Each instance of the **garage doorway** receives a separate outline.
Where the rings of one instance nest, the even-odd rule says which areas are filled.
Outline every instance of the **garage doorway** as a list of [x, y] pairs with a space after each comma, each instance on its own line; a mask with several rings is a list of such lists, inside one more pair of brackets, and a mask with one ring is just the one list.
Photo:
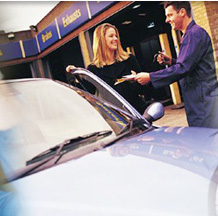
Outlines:
[[48, 55], [45, 60], [46, 62], [47, 60], [50, 67], [50, 72], [53, 79], [62, 81], [67, 83], [70, 78], [71, 78], [70, 74], [67, 74], [65, 70], [68, 65], [73, 65], [77, 67], [84, 67], [84, 64], [82, 55], [79, 43], [78, 37], [76, 37], [64, 45]]
[[3, 78], [4, 80], [9, 79], [17, 79], [28, 78], [32, 78], [32, 72], [31, 74], [30, 64], [28, 63], [25, 63], [21, 64], [13, 65], [6, 67], [0, 68], [1, 74], [2, 72]]

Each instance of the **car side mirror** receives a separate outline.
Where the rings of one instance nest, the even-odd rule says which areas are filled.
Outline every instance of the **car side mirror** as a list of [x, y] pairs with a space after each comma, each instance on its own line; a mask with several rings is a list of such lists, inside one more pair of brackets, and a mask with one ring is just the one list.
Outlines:
[[153, 103], [147, 107], [147, 108], [143, 114], [143, 117], [151, 123], [159, 119], [164, 116], [164, 109], [163, 105], [159, 102], [155, 102]]

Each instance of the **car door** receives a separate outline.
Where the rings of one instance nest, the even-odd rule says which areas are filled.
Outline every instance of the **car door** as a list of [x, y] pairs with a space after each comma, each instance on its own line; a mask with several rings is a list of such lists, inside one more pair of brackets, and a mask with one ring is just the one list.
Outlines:
[[79, 68], [75, 68], [77, 69], [72, 70], [71, 75], [72, 73], [72, 78], [68, 80], [71, 85], [78, 87], [90, 93], [95, 95], [104, 100], [116, 106], [132, 115], [141, 119], [142, 118], [143, 119], [142, 115], [128, 102], [117, 92], [101, 79], [89, 71], [85, 69]]

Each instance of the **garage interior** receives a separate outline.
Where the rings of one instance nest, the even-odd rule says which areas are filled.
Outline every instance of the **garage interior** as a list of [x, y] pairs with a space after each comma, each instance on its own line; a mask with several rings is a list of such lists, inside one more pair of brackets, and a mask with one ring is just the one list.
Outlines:
[[[119, 31], [122, 45], [125, 50], [130, 50], [136, 57], [140, 66], [142, 71], [151, 72], [165, 68], [153, 61], [154, 55], [161, 50], [159, 35], [165, 33], [166, 33], [168, 38], [171, 52], [173, 57], [176, 57], [176, 54], [173, 43], [170, 25], [165, 23], [165, 14], [163, 6], [160, 1], [151, 2], [141, 1], [135, 1], [113, 15], [109, 15], [106, 19], [102, 20], [99, 19], [99, 22], [90, 28], [85, 32], [88, 36], [90, 41], [90, 48], [92, 45], [92, 39], [94, 30], [99, 24], [107, 22], [116, 26]], [[45, 77], [51, 78], [65, 82], [67, 82], [70, 77], [65, 71], [66, 66], [70, 64], [80, 67], [85, 67], [85, 66], [78, 37], [74, 37], [64, 44], [44, 56], [40, 60], [44, 73]], [[0, 69], [7, 78], [23, 78], [34, 77], [34, 65], [36, 62], [32, 62], [8, 66]], [[157, 101], [168, 101], [172, 104], [171, 93], [169, 87], [165, 87], [152, 92], [147, 96], [147, 100], [152, 98]], [[39, 75], [35, 70], [35, 78]]]
[[[122, 10], [97, 24], [88, 30], [91, 43], [92, 43], [93, 33], [95, 29], [99, 24], [107, 22], [114, 25], [118, 28], [120, 35], [122, 45], [125, 50], [129, 47], [133, 53], [134, 52], [142, 71], [151, 72], [165, 68], [164, 67], [153, 61], [154, 55], [160, 51], [161, 49], [159, 38], [159, 34], [167, 33], [172, 55], [173, 57], [177, 57], [174, 48], [171, 33], [171, 27], [165, 23], [165, 14], [163, 6], [160, 2], [144, 2], [139, 1], [131, 4]], [[70, 64], [84, 68], [84, 64], [78, 38], [77, 37], [48, 55], [46, 59], [49, 63], [51, 70], [52, 78], [67, 82], [69, 76], [65, 72], [66, 66]], [[156, 101], [165, 100], [172, 102], [169, 87], [165, 87], [154, 91], [146, 99], [154, 98]]]

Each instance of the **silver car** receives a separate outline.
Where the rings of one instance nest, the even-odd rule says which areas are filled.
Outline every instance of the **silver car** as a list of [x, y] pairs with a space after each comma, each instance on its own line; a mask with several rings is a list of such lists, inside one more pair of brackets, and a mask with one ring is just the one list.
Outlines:
[[[1, 120], [0, 124], [1, 136], [1, 165], [4, 176], [1, 185], [1, 190], [6, 196], [0, 194], [1, 215], [38, 216], [67, 216], [71, 215], [82, 216], [181, 216], [216, 216], [218, 211], [217, 191], [218, 175], [218, 130], [205, 128], [165, 127], [158, 127], [151, 123], [163, 115], [163, 107], [157, 103], [150, 106], [142, 116], [124, 99], [105, 83], [87, 70], [77, 68], [72, 74], [72, 82], [74, 86], [46, 79], [34, 79], [2, 81], [0, 87], [2, 93], [0, 98]], [[86, 90], [89, 85], [95, 86], [95, 93], [91, 94]], [[10, 195], [10, 199], [6, 198]]]

